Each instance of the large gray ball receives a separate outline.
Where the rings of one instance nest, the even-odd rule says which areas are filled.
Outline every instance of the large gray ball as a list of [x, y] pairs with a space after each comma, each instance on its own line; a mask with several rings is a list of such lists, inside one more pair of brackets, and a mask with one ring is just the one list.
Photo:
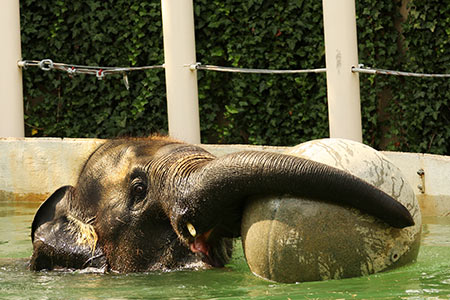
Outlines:
[[259, 276], [269, 280], [281, 282], [298, 282], [346, 278], [366, 275], [402, 266], [415, 260], [419, 251], [421, 228], [421, 216], [418, 203], [412, 189], [398, 168], [380, 152], [357, 142], [340, 139], [323, 139], [304, 143], [293, 148], [288, 153], [324, 163], [349, 172], [376, 186], [400, 201], [411, 213], [415, 222], [414, 226], [402, 229], [396, 229], [379, 220], [356, 209], [305, 199], [293, 198], [289, 196], [261, 197], [249, 202], [244, 212], [242, 226], [242, 241], [247, 262], [252, 272]]

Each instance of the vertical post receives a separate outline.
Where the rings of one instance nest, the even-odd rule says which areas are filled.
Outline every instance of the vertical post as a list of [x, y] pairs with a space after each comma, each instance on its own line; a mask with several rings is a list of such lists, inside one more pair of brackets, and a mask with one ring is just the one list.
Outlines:
[[351, 68], [358, 65], [358, 56], [356, 23], [355, 0], [323, 0], [323, 10], [325, 43], [327, 78], [327, 85], [330, 137], [336, 137], [349, 139], [362, 142], [361, 110], [360, 105], [359, 77], [358, 73], [352, 73]]
[[19, 0], [2, 0], [0, 3], [0, 39], [3, 45], [0, 48], [0, 137], [24, 137], [24, 131], [23, 96], [22, 85], [22, 75], [21, 70], [18, 66], [18, 62], [21, 58], [20, 14], [19, 9]]
[[200, 126], [198, 105], [197, 74], [195, 68], [193, 71], [188, 67], [196, 63], [195, 46], [194, 19], [193, 0], [161, 0], [163, 28], [166, 84], [169, 130], [169, 135], [175, 138], [183, 140], [190, 143], [200, 143]]

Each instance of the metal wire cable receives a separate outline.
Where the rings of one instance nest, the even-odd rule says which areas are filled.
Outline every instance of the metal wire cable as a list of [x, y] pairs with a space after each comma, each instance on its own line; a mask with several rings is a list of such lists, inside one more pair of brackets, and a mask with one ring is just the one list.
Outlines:
[[97, 72], [101, 70], [103, 74], [109, 74], [136, 71], [152, 69], [164, 68], [164, 65], [158, 65], [138, 67], [112, 67], [92, 66], [80, 65], [61, 63], [56, 63], [49, 59], [45, 59], [40, 61], [34, 60], [25, 60], [19, 62], [19, 66], [26, 68], [31, 66], [35, 66], [40, 67], [43, 71], [48, 71], [52, 69], [56, 69], [69, 72], [70, 73], [77, 73], [92, 74], [97, 75]]
[[[95, 75], [100, 81], [106, 76], [112, 74], [122, 74], [124, 83], [127, 89], [129, 89], [127, 74], [127, 72], [155, 69], [163, 69], [165, 65], [159, 65], [136, 67], [111, 67], [91, 66], [60, 63], [56, 63], [49, 59], [44, 59], [40, 61], [34, 60], [24, 60], [18, 62], [18, 66], [25, 68], [33, 66], [38, 67], [46, 72], [54, 69], [66, 72], [70, 75], [74, 75], [78, 73], [83, 74]], [[297, 70], [285, 70], [263, 69], [240, 68], [234, 67], [227, 67], [211, 65], [203, 65], [200, 63], [190, 65], [186, 65], [192, 70], [201, 70], [238, 73], [269, 74], [288, 74], [311, 73], [322, 73], [326, 72], [326, 68], [307, 69]], [[367, 67], [361, 64], [356, 67], [352, 67], [352, 72], [371, 74], [376, 74], [400, 76], [418, 77], [423, 78], [446, 78], [450, 77], [450, 74], [432, 74], [408, 72], [382, 69], [378, 69]]]
[[239, 68], [235, 67], [226, 67], [210, 65], [202, 65], [198, 63], [191, 66], [191, 69], [205, 70], [214, 71], [224, 72], [243, 73], [269, 74], [286, 74], [309, 73], [319, 73], [326, 72], [326, 68], [311, 69], [295, 70], [284, 70], [262, 69]]
[[419, 73], [409, 72], [399, 71], [380, 69], [370, 68], [360, 64], [358, 67], [352, 67], [352, 72], [364, 73], [369, 74], [380, 74], [384, 75], [405, 76], [412, 77], [429, 78], [441, 78], [450, 77], [450, 74], [433, 74]]
[[138, 67], [110, 67], [92, 66], [80, 65], [61, 63], [56, 63], [49, 59], [44, 59], [40, 61], [34, 60], [26, 60], [18, 62], [18, 66], [25, 69], [28, 67], [38, 67], [42, 70], [47, 71], [54, 69], [66, 72], [70, 75], [80, 74], [84, 74], [95, 75], [100, 80], [104, 79], [106, 75], [115, 74], [123, 74], [123, 81], [128, 91], [129, 85], [128, 81], [127, 72], [138, 71], [153, 69], [159, 69], [164, 68], [164, 65], [158, 65]]
[[[127, 72], [154, 69], [160, 69], [164, 68], [164, 65], [158, 65], [138, 67], [108, 67], [94, 66], [80, 65], [61, 63], [56, 63], [49, 59], [44, 59], [42, 60], [24, 60], [18, 62], [18, 66], [25, 69], [28, 67], [38, 67], [42, 70], [47, 71], [54, 69], [62, 71], [67, 73], [71, 76], [77, 74], [84, 74], [95, 75], [100, 80], [104, 79], [106, 75], [115, 74], [123, 74], [123, 81], [128, 91], [129, 85], [127, 74]], [[294, 70], [282, 70], [260, 69], [253, 69], [229, 67], [223, 67], [211, 65], [202, 65], [200, 63], [185, 66], [193, 70], [205, 70], [226, 72], [243, 73], [274, 74], [285, 74], [308, 73], [317, 73], [326, 72], [325, 68], [316, 69]]]

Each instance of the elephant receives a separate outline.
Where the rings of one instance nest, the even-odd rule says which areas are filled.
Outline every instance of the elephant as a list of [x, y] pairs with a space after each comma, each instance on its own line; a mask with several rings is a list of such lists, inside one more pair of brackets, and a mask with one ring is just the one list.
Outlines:
[[31, 232], [33, 251], [30, 261], [30, 270], [79, 269], [90, 267], [102, 270], [121, 273], [211, 268], [224, 266], [231, 259], [233, 238], [240, 236], [241, 218], [246, 199], [259, 195], [294, 195], [356, 208], [395, 228], [402, 228], [414, 225], [413, 217], [404, 206], [393, 198], [370, 184], [346, 172], [314, 161], [288, 155], [261, 151], [243, 151], [217, 157], [198, 146], [189, 144], [164, 136], [151, 136], [144, 138], [122, 138], [107, 140], [91, 154], [82, 167], [76, 184], [60, 187], [40, 205], [32, 221]]

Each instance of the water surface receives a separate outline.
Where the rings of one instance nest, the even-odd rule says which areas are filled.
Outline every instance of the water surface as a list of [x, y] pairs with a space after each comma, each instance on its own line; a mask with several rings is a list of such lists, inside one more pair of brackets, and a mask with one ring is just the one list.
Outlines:
[[23, 201], [0, 201], [0, 299], [250, 299], [450, 299], [450, 217], [424, 218], [422, 245], [417, 262], [396, 270], [359, 278], [292, 284], [284, 284], [268, 282], [253, 275], [249, 270], [243, 257], [242, 248], [238, 240], [235, 245], [236, 250], [233, 260], [226, 268], [202, 271], [183, 271], [164, 273], [132, 274], [101, 274], [77, 272], [32, 272], [28, 270], [28, 260], [32, 250], [30, 231], [32, 218], [38, 206], [37, 202]]

